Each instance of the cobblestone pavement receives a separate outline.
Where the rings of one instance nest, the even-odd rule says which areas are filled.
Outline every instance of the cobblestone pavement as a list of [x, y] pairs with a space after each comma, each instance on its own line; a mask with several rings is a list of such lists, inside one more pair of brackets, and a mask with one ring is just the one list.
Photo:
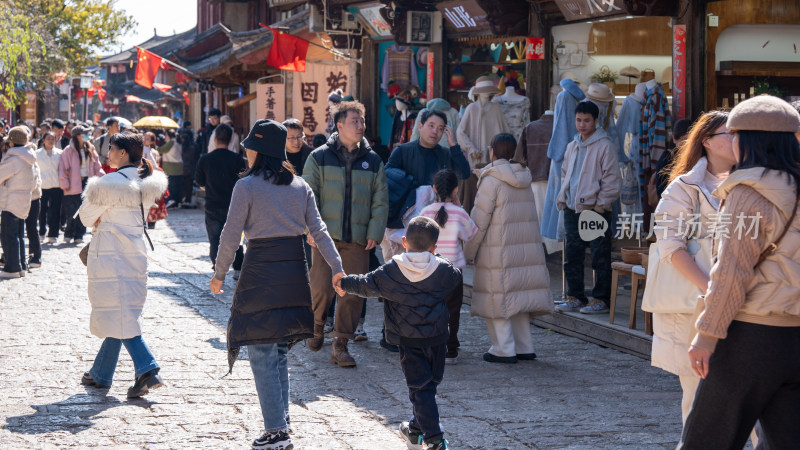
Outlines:
[[[89, 334], [85, 270], [77, 258], [78, 247], [61, 244], [44, 247], [43, 266], [21, 279], [0, 282], [0, 449], [37, 448], [246, 448], [264, 427], [248, 361], [239, 361], [226, 379], [225, 328], [234, 287], [229, 277], [223, 294], [215, 297], [207, 288], [211, 274], [202, 211], [177, 210], [151, 234], [157, 250], [151, 255], [148, 299], [144, 311], [144, 337], [162, 367], [161, 374], [168, 385], [139, 400], [128, 401], [124, 395], [134, 376], [129, 356], [122, 351], [115, 384], [107, 392], [79, 385], [80, 375], [90, 367], [101, 340]], [[492, 365], [480, 359], [489, 345], [483, 320], [470, 317], [467, 305], [462, 311], [461, 356], [458, 365], [447, 367], [438, 398], [445, 433], [453, 449], [596, 448], [674, 448], [680, 433], [680, 389], [676, 378], [650, 366], [648, 361], [539, 328], [532, 329], [539, 360], [511, 365]], [[380, 348], [381, 304], [370, 300], [367, 315], [368, 342], [350, 344], [359, 367], [345, 370], [329, 363], [330, 343], [314, 354], [300, 344], [290, 352], [291, 409], [296, 449], [405, 449], [397, 430], [398, 423], [409, 418], [410, 407], [398, 357]]]

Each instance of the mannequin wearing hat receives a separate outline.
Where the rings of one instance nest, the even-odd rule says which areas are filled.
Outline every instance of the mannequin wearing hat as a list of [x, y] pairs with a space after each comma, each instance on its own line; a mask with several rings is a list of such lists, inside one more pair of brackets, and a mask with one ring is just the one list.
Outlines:
[[493, 137], [500, 133], [509, 133], [510, 129], [498, 104], [490, 101], [492, 96], [500, 93], [491, 77], [482, 76], [477, 79], [473, 92], [477, 97], [477, 101], [467, 106], [457, 129], [457, 140], [466, 155], [473, 173], [465, 182], [462, 191], [462, 205], [467, 212], [471, 210], [477, 190], [477, 177], [474, 169], [482, 169], [489, 161], [489, 146]]
[[519, 140], [524, 129], [530, 118], [530, 100], [525, 96], [517, 94], [514, 86], [507, 86], [505, 92], [501, 95], [494, 97], [491, 102], [497, 103], [500, 107], [513, 136]]
[[547, 239], [558, 241], [564, 238], [558, 233], [559, 213], [556, 204], [556, 198], [561, 189], [561, 169], [567, 146], [574, 138], [577, 131], [574, 112], [578, 103], [584, 99], [585, 95], [575, 81], [570, 78], [565, 78], [560, 81], [560, 85], [563, 89], [557, 96], [554, 110], [552, 135], [548, 146], [547, 155], [551, 161], [544, 205], [542, 215], [540, 219], [541, 225], [541, 234], [548, 250], [555, 246], [547, 244]]
[[621, 145], [619, 135], [614, 118], [614, 112], [616, 108], [616, 102], [614, 93], [607, 85], [599, 83], [591, 83], [586, 92], [586, 101], [591, 101], [597, 105], [600, 111], [598, 126], [603, 128], [606, 132], [613, 145], [615, 145], [618, 153], [618, 162], [623, 163], [628, 162], [628, 157], [624, 153], [623, 145]]

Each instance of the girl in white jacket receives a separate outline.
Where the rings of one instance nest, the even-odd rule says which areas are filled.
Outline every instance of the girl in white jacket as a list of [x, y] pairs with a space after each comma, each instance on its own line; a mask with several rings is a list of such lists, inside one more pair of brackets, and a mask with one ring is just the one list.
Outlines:
[[160, 368], [141, 336], [141, 315], [147, 292], [147, 250], [144, 238], [144, 211], [166, 191], [167, 181], [163, 172], [155, 171], [149, 160], [143, 159], [142, 136], [130, 133], [118, 133], [111, 138], [107, 164], [118, 172], [90, 179], [84, 192], [84, 201], [79, 210], [81, 220], [86, 227], [93, 227], [92, 239], [87, 256], [88, 294], [92, 309], [90, 320], [90, 332], [104, 340], [90, 370], [83, 375], [82, 384], [103, 388], [111, 387], [121, 346], [125, 346], [134, 363], [136, 382], [127, 392], [128, 398], [139, 397], [164, 384], [158, 373]]
[[[727, 176], [732, 167], [736, 163], [726, 125], [728, 113], [723, 111], [711, 111], [700, 117], [693, 125], [689, 132], [689, 137], [678, 151], [677, 158], [669, 177], [671, 181], [664, 192], [655, 212], [655, 235], [662, 264], [671, 264], [686, 278], [685, 282], [697, 287], [696, 295], [682, 304], [660, 304], [653, 310], [654, 332], [652, 347], [651, 364], [679, 376], [683, 392], [682, 405], [682, 419], [684, 423], [691, 408], [700, 379], [693, 371], [687, 354], [691, 331], [691, 321], [697, 296], [706, 292], [711, 264], [710, 251], [698, 252], [694, 248], [711, 248], [711, 237], [707, 237], [720, 205], [719, 199], [712, 196], [712, 192]], [[690, 221], [699, 223], [698, 232], [689, 234], [692, 228], [686, 224]]]
[[33, 166], [35, 162], [35, 153], [28, 145], [28, 136], [27, 127], [19, 126], [9, 130], [6, 145], [10, 145], [9, 149], [3, 153], [0, 163], [0, 217], [0, 239], [5, 257], [5, 265], [0, 274], [0, 279], [18, 278], [24, 276], [27, 266], [25, 259], [24, 234], [25, 220], [28, 216], [31, 202], [31, 194], [34, 187], [34, 175]]

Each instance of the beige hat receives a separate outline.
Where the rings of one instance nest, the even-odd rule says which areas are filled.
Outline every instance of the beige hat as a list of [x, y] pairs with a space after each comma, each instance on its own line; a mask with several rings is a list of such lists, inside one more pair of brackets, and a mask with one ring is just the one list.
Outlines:
[[220, 122], [228, 125], [234, 124], [230, 116], [226, 115], [224, 115], [220, 117]]
[[589, 99], [596, 101], [603, 102], [608, 102], [613, 101], [615, 97], [613, 92], [610, 87], [604, 84], [598, 83], [593, 83], [589, 85], [586, 95]]
[[619, 72], [621, 76], [624, 76], [632, 78], [639, 78], [641, 74], [641, 72], [633, 66], [630, 66], [630, 65], [623, 68]]
[[500, 90], [496, 86], [495, 80], [491, 77], [487, 76], [480, 76], [476, 81], [472, 94], [476, 95], [481, 94], [499, 94]]
[[27, 127], [23, 126], [15, 126], [9, 130], [8, 134], [8, 138], [14, 146], [22, 146], [28, 144], [28, 134]]
[[728, 117], [727, 127], [732, 130], [746, 130], [776, 132], [785, 132], [796, 133], [800, 132], [800, 114], [787, 102], [779, 98], [765, 94], [754, 97], [741, 102], [733, 108]]
[[560, 81], [568, 78], [574, 80], [572, 81], [578, 82], [578, 80], [576, 76], [573, 72], [569, 71], [567, 71], [562, 74], [561, 74], [559, 82]]

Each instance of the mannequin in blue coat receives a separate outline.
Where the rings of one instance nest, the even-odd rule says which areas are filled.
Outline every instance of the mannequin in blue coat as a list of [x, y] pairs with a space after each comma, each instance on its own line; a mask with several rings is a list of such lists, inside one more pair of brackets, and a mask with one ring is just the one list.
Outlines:
[[573, 140], [577, 130], [575, 123], [574, 112], [577, 104], [585, 98], [577, 83], [568, 78], [561, 81], [560, 85], [564, 90], [557, 95], [554, 111], [554, 118], [553, 133], [548, 148], [547, 155], [551, 160], [548, 182], [543, 213], [541, 220], [541, 235], [546, 238], [557, 240], [563, 240], [563, 236], [559, 236], [558, 230], [559, 214], [555, 201], [561, 187], [561, 169], [567, 145]]

